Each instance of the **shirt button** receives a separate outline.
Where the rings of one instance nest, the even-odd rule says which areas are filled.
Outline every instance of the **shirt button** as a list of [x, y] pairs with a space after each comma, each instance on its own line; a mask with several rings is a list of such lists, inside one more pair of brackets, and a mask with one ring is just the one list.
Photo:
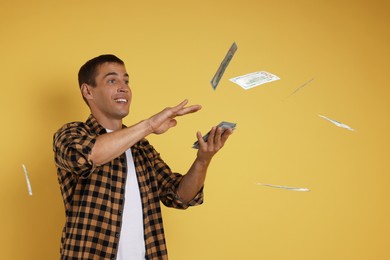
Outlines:
[[115, 235], [118, 239], [119, 237], [119, 233], [116, 233]]
[[122, 210], [119, 210], [118, 212], [121, 216], [123, 212], [122, 211]]

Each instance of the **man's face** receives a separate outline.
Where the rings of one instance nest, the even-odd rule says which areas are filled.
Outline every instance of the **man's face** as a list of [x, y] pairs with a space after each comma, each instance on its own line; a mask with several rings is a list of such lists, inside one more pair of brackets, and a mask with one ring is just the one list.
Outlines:
[[93, 97], [90, 101], [90, 106], [94, 108], [96, 113], [99, 113], [107, 119], [111, 119], [120, 120], [128, 115], [132, 96], [131, 90], [129, 86], [129, 75], [127, 74], [125, 66], [118, 63], [105, 62], [98, 67], [97, 75], [95, 79], [96, 86], [90, 89]]

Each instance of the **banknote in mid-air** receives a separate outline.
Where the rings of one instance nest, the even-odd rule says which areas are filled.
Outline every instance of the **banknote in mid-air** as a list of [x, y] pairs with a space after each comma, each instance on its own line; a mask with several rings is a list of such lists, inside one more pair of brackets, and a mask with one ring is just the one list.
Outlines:
[[211, 84], [214, 90], [215, 90], [221, 79], [225, 71], [231, 60], [238, 48], [235, 42], [234, 42], [230, 48], [224, 59], [220, 65], [217, 71], [211, 81]]
[[236, 78], [231, 78], [230, 80], [245, 89], [249, 89], [260, 85], [266, 83], [281, 79], [279, 77], [275, 75], [265, 71], [258, 71], [260, 72], [255, 72], [241, 76], [235, 77]]
[[[223, 121], [216, 127], [221, 127], [224, 133], [225, 130], [232, 128], [231, 129], [235, 130], [236, 126], [236, 123], [226, 122], [227, 121]], [[193, 143], [193, 148], [198, 149], [199, 149], [199, 142], [197, 141]], [[207, 142], [210, 132], [210, 130], [207, 134], [202, 137], [205, 142]]]
[[283, 189], [295, 191], [306, 192], [310, 191], [310, 189], [306, 188], [291, 187], [287, 186], [276, 185], [260, 183], [257, 183], [257, 185], [267, 186], [270, 187]]
[[345, 124], [329, 118], [325, 116], [321, 115], [318, 116], [321, 117], [329, 121], [339, 127], [346, 129], [350, 131], [355, 131], [355, 129], [354, 129], [349, 126]]
[[22, 166], [24, 171], [27, 184], [28, 190], [29, 195], [31, 196], [33, 195], [32, 192], [31, 184], [29, 179], [26, 167], [23, 163]]
[[300, 89], [304, 87], [312, 81], [315, 79], [313, 78], [311, 79], [310, 80], [306, 82], [291, 93], [288, 97], [294, 94], [300, 90]]

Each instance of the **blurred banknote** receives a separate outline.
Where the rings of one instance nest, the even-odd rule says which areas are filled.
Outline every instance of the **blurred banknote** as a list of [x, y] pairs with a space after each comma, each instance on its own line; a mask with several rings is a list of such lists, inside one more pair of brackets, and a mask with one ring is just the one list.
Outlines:
[[245, 89], [249, 89], [260, 85], [263, 84], [277, 80], [281, 79], [277, 76], [265, 71], [261, 71], [259, 72], [255, 72], [241, 76], [235, 77], [236, 78], [231, 78], [230, 81], [237, 84], [243, 88]]
[[306, 188], [293, 187], [277, 185], [267, 184], [261, 183], [257, 183], [257, 185], [267, 186], [270, 187], [283, 189], [295, 191], [306, 192], [310, 191], [310, 189]]
[[346, 129], [350, 131], [355, 131], [354, 129], [349, 126], [345, 124], [329, 118], [325, 116], [321, 115], [318, 116], [321, 117], [329, 121], [339, 127]]
[[29, 195], [31, 196], [33, 195], [32, 193], [32, 189], [30, 181], [28, 175], [26, 167], [23, 163], [22, 165], [24, 172], [27, 184], [28, 190]]
[[[232, 128], [234, 130], [236, 127], [236, 123], [232, 123], [223, 121], [216, 127], [221, 127], [223, 131], [223, 132], [228, 129]], [[207, 134], [202, 137], [205, 142], [207, 143], [210, 132], [210, 130]], [[193, 148], [198, 149], [199, 149], [199, 142], [197, 141], [193, 143]]]
[[220, 65], [217, 71], [211, 81], [211, 84], [214, 90], [215, 90], [225, 71], [236, 51], [238, 47], [237, 46], [235, 42], [234, 42], [230, 48], [224, 59]]

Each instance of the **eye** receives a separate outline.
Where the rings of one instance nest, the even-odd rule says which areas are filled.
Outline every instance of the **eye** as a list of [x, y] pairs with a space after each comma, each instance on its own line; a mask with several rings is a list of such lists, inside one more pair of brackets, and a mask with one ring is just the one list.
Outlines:
[[110, 84], [115, 84], [116, 80], [114, 79], [109, 79], [107, 82]]
[[128, 85], [129, 85], [129, 80], [124, 80], [125, 84]]

